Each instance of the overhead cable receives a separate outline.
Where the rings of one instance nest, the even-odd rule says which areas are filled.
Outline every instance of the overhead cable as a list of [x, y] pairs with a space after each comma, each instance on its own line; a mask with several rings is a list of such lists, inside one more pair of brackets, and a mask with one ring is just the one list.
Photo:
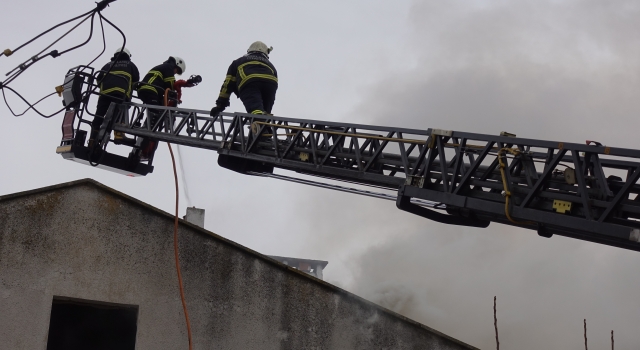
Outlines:
[[[101, 11], [116, 0], [103, 0], [97, 4], [96, 8], [83, 14], [58, 24], [41, 33], [13, 50], [7, 49], [3, 52], [0, 55], [9, 56], [33, 42], [48, 33], [59, 27], [79, 19], [83, 19], [82, 20], [42, 50], [6, 74], [9, 77], [4, 81], [0, 83], [0, 90], [2, 90], [3, 100], [12, 114], [17, 117], [24, 115], [28, 110], [33, 110], [39, 115], [45, 118], [49, 118], [64, 110], [64, 108], [52, 114], [47, 115], [35, 108], [35, 105], [41, 102], [55, 93], [49, 94], [39, 100], [35, 103], [31, 103], [19, 93], [7, 85], [12, 82], [31, 66], [43, 59], [50, 56], [55, 58], [84, 46], [92, 39], [94, 30], [94, 21], [96, 14], [99, 16], [103, 46], [102, 50], [87, 66], [93, 64], [97, 59], [103, 55], [106, 49], [106, 42], [104, 25], [103, 21], [106, 22], [120, 33], [123, 39], [122, 49], [126, 44], [126, 36], [118, 27], [102, 15]], [[91, 19], [89, 36], [84, 42], [62, 51], [53, 50], [42, 56], [41, 55], [89, 19]], [[16, 114], [8, 103], [4, 90], [5, 88], [13, 93], [21, 99], [28, 107], [23, 113]], [[99, 86], [99, 82], [87, 93], [92, 95]], [[113, 62], [102, 76], [106, 76], [112, 70]]]

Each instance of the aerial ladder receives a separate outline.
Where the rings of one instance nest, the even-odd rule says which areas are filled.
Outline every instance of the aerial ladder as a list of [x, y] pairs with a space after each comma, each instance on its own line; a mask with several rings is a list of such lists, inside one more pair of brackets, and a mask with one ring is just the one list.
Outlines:
[[[83, 66], [70, 70], [65, 79], [63, 97], [67, 108], [62, 127], [63, 137], [57, 150], [65, 159], [93, 165], [132, 176], [145, 176], [153, 171], [153, 159], [140, 160], [135, 144], [128, 157], [107, 152], [113, 130], [135, 136], [138, 141], [145, 139], [216, 151], [220, 166], [242, 174], [268, 177], [395, 201], [398, 209], [441, 223], [484, 228], [494, 222], [537, 231], [540, 236], [550, 237], [554, 234], [632, 250], [640, 251], [640, 150], [611, 147], [590, 140], [583, 144], [520, 138], [505, 132], [493, 135], [429, 128], [425, 130], [332, 122], [240, 113], [223, 113], [210, 117], [209, 111], [125, 102], [111, 105], [93, 148], [86, 147], [87, 106], [95, 79], [93, 71]], [[156, 113], [155, 124], [146, 115]]]

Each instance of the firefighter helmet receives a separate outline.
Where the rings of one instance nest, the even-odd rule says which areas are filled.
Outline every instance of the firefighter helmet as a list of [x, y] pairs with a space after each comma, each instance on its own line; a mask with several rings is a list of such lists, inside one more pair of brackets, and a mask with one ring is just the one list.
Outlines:
[[125, 47], [120, 47], [114, 52], [114, 56], [115, 56], [122, 52], [123, 53], [124, 53], [130, 57], [132, 56], [129, 50]]
[[248, 49], [247, 52], [261, 52], [267, 55], [268, 56], [273, 49], [273, 47], [269, 47], [264, 43], [260, 41], [255, 41], [257, 42], [252, 43]]
[[177, 56], [172, 56], [173, 60], [174, 59], [176, 64], [179, 69], [180, 67], [180, 72], [178, 72], [178, 76], [179, 75], [183, 74], [186, 70], [186, 65], [185, 60]]

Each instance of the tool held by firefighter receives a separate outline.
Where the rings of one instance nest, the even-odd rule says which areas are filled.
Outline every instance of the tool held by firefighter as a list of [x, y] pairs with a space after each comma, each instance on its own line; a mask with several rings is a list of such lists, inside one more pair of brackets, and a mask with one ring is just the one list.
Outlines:
[[185, 80], [179, 80], [174, 83], [175, 98], [174, 95], [172, 101], [175, 104], [165, 104], [168, 106], [175, 106], [182, 103], [181, 97], [182, 95], [182, 88], [187, 87], [193, 87], [197, 85], [203, 81], [200, 75], [191, 75], [189, 79]]

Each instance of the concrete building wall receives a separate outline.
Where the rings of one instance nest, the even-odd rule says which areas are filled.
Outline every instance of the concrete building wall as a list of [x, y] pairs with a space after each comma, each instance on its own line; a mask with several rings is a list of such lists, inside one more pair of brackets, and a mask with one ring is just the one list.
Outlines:
[[[90, 180], [82, 180], [75, 183], [59, 185], [47, 189], [0, 197], [0, 349], [46, 349], [52, 297], [60, 296], [139, 306], [136, 350], [186, 348], [187, 340], [173, 256], [173, 217], [165, 213]], [[182, 272], [194, 339], [194, 349], [439, 349], [470, 349], [474, 348], [382, 308], [329, 284], [311, 277], [182, 220], [179, 231]]]

